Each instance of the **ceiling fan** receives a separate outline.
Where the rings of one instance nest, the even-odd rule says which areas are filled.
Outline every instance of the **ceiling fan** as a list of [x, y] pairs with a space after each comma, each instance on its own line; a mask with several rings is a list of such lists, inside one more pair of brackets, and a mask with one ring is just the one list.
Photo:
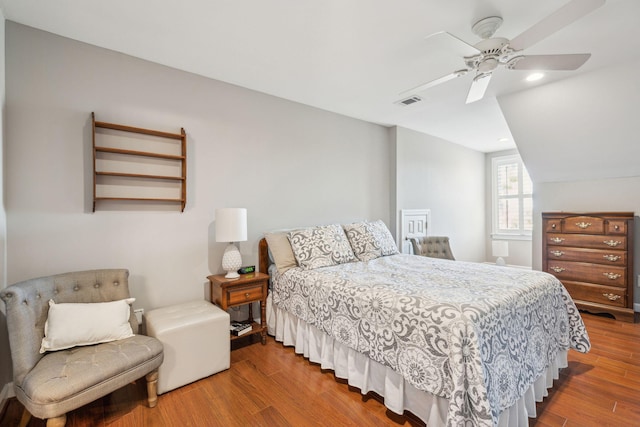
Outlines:
[[475, 45], [471, 45], [447, 32], [440, 32], [427, 37], [437, 44], [449, 47], [454, 46], [458, 52], [462, 54], [466, 67], [401, 93], [401, 96], [412, 95], [432, 87], [475, 71], [474, 77], [466, 99], [467, 104], [482, 99], [491, 79], [493, 71], [501, 66], [511, 70], [575, 70], [584, 64], [592, 54], [522, 55], [522, 51], [582, 17], [604, 4], [606, 0], [573, 0], [511, 40], [493, 35], [503, 22], [501, 17], [493, 16], [482, 19], [472, 26], [472, 31], [483, 39]]

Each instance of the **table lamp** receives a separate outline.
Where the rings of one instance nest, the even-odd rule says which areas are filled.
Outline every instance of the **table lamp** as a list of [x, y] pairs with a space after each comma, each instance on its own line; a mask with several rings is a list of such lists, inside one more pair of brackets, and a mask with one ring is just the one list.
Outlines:
[[216, 242], [229, 242], [229, 244], [225, 249], [222, 261], [222, 267], [227, 273], [224, 278], [231, 279], [236, 279], [240, 277], [237, 271], [242, 265], [241, 255], [237, 247], [234, 242], [247, 241], [247, 210], [244, 208], [220, 208], [215, 210], [215, 220]]
[[497, 257], [496, 261], [496, 265], [503, 266], [507, 265], [503, 257], [508, 257], [509, 253], [508, 241], [504, 241], [494, 240], [492, 243], [492, 253], [494, 257]]

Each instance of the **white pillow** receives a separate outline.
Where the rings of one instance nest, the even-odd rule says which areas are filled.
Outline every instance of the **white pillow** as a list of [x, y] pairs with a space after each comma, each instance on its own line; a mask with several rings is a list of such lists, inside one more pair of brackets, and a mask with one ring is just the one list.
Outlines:
[[134, 302], [136, 298], [130, 298], [116, 301], [101, 303], [64, 303], [56, 304], [53, 300], [49, 300], [49, 307], [48, 316], [44, 329], [45, 335], [41, 344], [40, 353], [71, 348], [71, 347], [88, 345], [113, 341], [130, 337], [134, 335], [129, 321], [130, 313], [130, 304]]

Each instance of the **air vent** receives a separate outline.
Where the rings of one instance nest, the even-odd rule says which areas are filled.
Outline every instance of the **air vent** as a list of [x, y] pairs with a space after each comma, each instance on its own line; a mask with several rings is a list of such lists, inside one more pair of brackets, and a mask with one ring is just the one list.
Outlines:
[[422, 100], [423, 99], [418, 96], [413, 96], [396, 102], [396, 104], [407, 106], [422, 101]]

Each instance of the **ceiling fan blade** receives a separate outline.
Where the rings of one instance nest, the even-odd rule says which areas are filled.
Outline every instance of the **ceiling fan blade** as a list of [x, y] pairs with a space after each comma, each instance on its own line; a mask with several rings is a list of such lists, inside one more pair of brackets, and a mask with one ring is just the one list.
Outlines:
[[426, 38], [427, 49], [445, 52], [448, 54], [452, 53], [458, 56], [462, 57], [478, 55], [481, 51], [472, 45], [447, 32], [443, 31], [429, 35]]
[[564, 6], [542, 20], [510, 41], [509, 46], [515, 50], [522, 50], [531, 46], [554, 33], [560, 29], [568, 25], [601, 6], [605, 3], [605, 0], [572, 0]]
[[466, 103], [467, 104], [477, 101], [483, 98], [490, 81], [492, 75], [490, 72], [485, 74], [478, 74], [473, 80], [472, 84], [470, 88], [467, 96]]
[[469, 70], [464, 69], [462, 70], [454, 71], [454, 72], [423, 84], [406, 91], [400, 93], [399, 95], [402, 96], [411, 95], [415, 93], [423, 91], [427, 89], [443, 83], [461, 76], [465, 75]]
[[558, 54], [556, 55], [532, 55], [522, 56], [514, 58], [508, 63], [507, 68], [515, 70], [575, 70], [580, 67], [590, 58], [591, 54]]

